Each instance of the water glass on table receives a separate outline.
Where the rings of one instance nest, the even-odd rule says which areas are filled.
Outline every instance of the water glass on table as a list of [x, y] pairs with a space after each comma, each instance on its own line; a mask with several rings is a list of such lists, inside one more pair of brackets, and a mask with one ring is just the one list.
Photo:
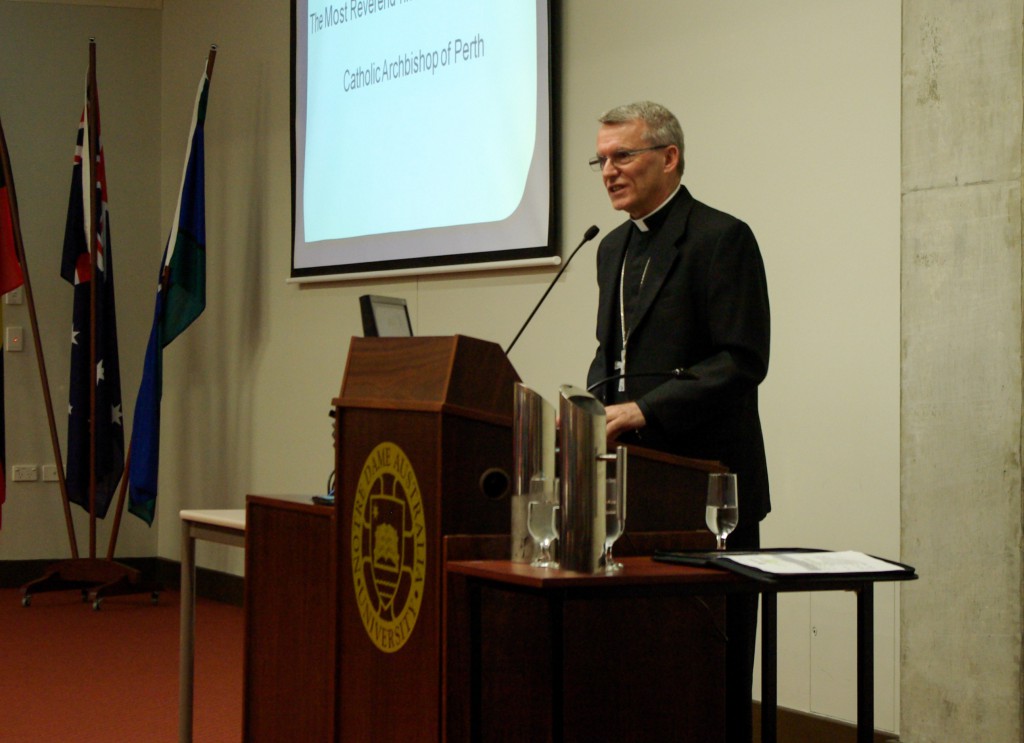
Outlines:
[[624, 532], [626, 517], [626, 492], [618, 493], [615, 478], [606, 479], [606, 524], [604, 564], [606, 571], [612, 572], [622, 569], [623, 565], [613, 558], [612, 549], [613, 544]]
[[739, 517], [737, 476], [732, 473], [713, 473], [709, 475], [705, 516], [708, 529], [716, 536], [716, 550], [722, 550], [726, 549], [726, 540], [728, 536], [737, 526]]
[[556, 500], [543, 498], [536, 500], [531, 500], [528, 504], [528, 519], [527, 524], [528, 530], [540, 550], [538, 555], [530, 564], [535, 567], [556, 568], [560, 565], [554, 558], [552, 552], [552, 544], [559, 534], [557, 521], [558, 517], [559, 505]]

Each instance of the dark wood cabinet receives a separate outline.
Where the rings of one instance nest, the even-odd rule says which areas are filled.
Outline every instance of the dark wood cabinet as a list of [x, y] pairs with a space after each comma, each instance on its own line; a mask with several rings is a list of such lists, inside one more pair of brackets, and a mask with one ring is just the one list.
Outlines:
[[280, 743], [284, 741], [334, 741], [336, 591], [335, 508], [249, 495], [246, 510], [244, 697], [244, 740], [250, 743]]

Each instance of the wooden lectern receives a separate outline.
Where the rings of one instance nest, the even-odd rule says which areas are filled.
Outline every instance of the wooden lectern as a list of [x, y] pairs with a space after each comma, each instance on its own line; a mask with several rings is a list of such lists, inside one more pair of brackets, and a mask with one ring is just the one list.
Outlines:
[[353, 338], [340, 396], [334, 401], [336, 434], [337, 582], [338, 617], [337, 740], [438, 741], [441, 728], [442, 692], [442, 537], [449, 534], [509, 534], [511, 505], [507, 497], [512, 467], [512, 426], [513, 384], [519, 379], [499, 346], [464, 336], [425, 338]]
[[[513, 385], [519, 379], [499, 346], [466, 336], [427, 338], [353, 338], [339, 397], [335, 399], [336, 504], [332, 518], [324, 518], [324, 509], [250, 496], [247, 546], [246, 741], [278, 740], [289, 724], [315, 738], [342, 741], [424, 741], [461, 740], [467, 718], [466, 679], [458, 670], [467, 628], [445, 615], [445, 542], [467, 534], [452, 559], [508, 558], [511, 505], [508, 496], [513, 455]], [[706, 547], [714, 543], [703, 524], [706, 473], [723, 469], [718, 463], [691, 460], [630, 448], [628, 532], [616, 545], [617, 554], [650, 554], [654, 548]], [[294, 586], [282, 586], [272, 565], [280, 565], [299, 576]]]

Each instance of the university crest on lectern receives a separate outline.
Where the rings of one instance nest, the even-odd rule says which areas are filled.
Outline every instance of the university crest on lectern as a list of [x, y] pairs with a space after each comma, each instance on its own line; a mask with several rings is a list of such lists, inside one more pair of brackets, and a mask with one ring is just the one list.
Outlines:
[[351, 553], [355, 596], [364, 628], [373, 644], [384, 653], [396, 652], [407, 642], [414, 629], [422, 602], [426, 572], [426, 530], [422, 499], [415, 472], [403, 450], [392, 442], [382, 442], [373, 449], [363, 465], [355, 495], [351, 527]]

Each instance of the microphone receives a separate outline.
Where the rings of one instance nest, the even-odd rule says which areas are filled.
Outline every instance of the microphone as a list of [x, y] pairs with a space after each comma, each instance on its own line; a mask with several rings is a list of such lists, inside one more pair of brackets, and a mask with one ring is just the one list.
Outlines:
[[699, 376], [684, 367], [679, 367], [673, 369], [661, 371], [647, 372], [620, 373], [600, 379], [587, 387], [587, 391], [592, 393], [595, 389], [608, 382], [637, 377], [646, 377], [653, 376], [668, 377], [677, 379], [694, 380], [698, 380]]
[[513, 340], [505, 350], [506, 357], [518, 340], [546, 298], [553, 288], [555, 284], [567, 267], [572, 259], [585, 243], [593, 239], [600, 231], [596, 225], [593, 225], [587, 229], [581, 241], [572, 252], [561, 267], [535, 307], [526, 320]]

